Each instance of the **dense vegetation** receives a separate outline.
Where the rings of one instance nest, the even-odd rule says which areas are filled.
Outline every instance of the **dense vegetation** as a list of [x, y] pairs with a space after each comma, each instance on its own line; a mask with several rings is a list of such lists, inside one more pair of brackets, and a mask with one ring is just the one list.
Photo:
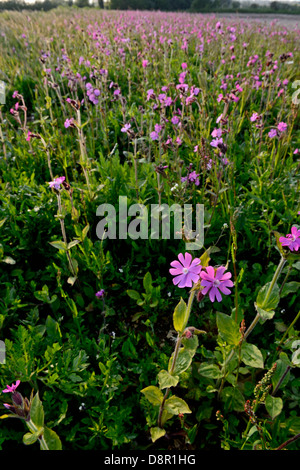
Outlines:
[[[68, 450], [121, 449], [299, 449], [299, 293], [299, 156], [300, 150], [299, 109], [299, 29], [292, 30], [274, 23], [267, 25], [185, 13], [139, 12], [58, 9], [47, 12], [1, 12], [1, 35], [0, 77], [5, 85], [5, 102], [0, 106], [0, 339], [5, 342], [6, 362], [0, 365], [1, 402], [0, 449], [23, 449], [24, 444], [58, 447]], [[156, 239], [150, 237], [121, 239], [99, 238], [97, 208], [106, 202], [116, 208], [116, 221], [120, 221], [119, 196], [127, 196], [128, 208], [134, 204], [204, 205], [204, 248], [189, 253], [201, 262], [194, 271], [194, 289], [177, 285], [169, 264], [186, 251], [186, 238]], [[232, 282], [222, 286], [224, 277], [213, 286], [221, 284], [222, 300], [212, 298], [212, 268]], [[24, 419], [9, 419], [17, 414], [31, 422], [28, 431]], [[175, 345], [184, 346], [172, 355]], [[161, 398], [167, 387], [169, 398]]]

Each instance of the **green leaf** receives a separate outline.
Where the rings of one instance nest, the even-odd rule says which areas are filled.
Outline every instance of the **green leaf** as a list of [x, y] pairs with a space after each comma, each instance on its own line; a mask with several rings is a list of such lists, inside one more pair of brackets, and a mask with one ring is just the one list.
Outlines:
[[41, 430], [40, 430], [33, 433], [29, 432], [24, 435], [23, 438], [23, 443], [26, 445], [30, 445], [35, 443], [39, 437], [41, 433]]
[[154, 427], [150, 428], [150, 431], [152, 442], [154, 442], [159, 439], [159, 438], [164, 436], [166, 433], [166, 431], [165, 430], [158, 427]]
[[245, 342], [242, 344], [241, 351], [241, 360], [248, 366], [249, 366], [257, 368], [264, 368], [264, 363], [263, 356], [261, 352], [258, 347], [253, 344], [250, 344]]
[[226, 387], [222, 390], [221, 394], [221, 398], [226, 404], [226, 409], [231, 410], [240, 411], [244, 411], [245, 398], [243, 396], [239, 389], [235, 387]]
[[[188, 369], [192, 361], [194, 353], [194, 351], [191, 351], [183, 347], [179, 350], [174, 369], [172, 372], [173, 375], [178, 376], [183, 372]], [[170, 373], [173, 362], [173, 353], [169, 361], [168, 370]]]
[[43, 436], [49, 450], [62, 450], [62, 445], [59, 437], [56, 432], [49, 428], [45, 427]]
[[68, 242], [67, 249], [68, 250], [69, 250], [74, 246], [80, 243], [80, 240], [76, 239], [72, 240], [69, 244]]
[[269, 395], [266, 397], [265, 404], [266, 409], [270, 416], [272, 420], [281, 413], [283, 406], [283, 402], [281, 398], [279, 397], [274, 397]]
[[149, 386], [140, 391], [142, 392], [152, 405], [157, 406], [158, 406], [162, 403], [163, 399], [163, 394], [161, 390], [158, 387], [154, 386]]
[[174, 311], [173, 317], [173, 321], [174, 327], [176, 331], [181, 333], [183, 332], [188, 320], [186, 313], [187, 313], [187, 308], [186, 304], [182, 298], [181, 298]]
[[59, 250], [67, 251], [67, 246], [65, 242], [61, 241], [52, 241], [54, 242], [49, 242], [52, 247], [53, 245], [53, 247], [58, 249]]
[[198, 369], [199, 374], [207, 378], [214, 379], [218, 379], [222, 377], [222, 373], [218, 366], [215, 364], [213, 364], [201, 363]]
[[272, 290], [270, 294], [269, 295], [268, 292], [271, 283], [269, 282], [261, 288], [257, 295], [256, 304], [257, 306], [267, 312], [272, 311], [276, 308], [278, 304], [280, 299], [279, 292], [279, 286], [275, 283]]
[[281, 293], [281, 297], [284, 297], [291, 293], [293, 293], [297, 292], [300, 288], [300, 282], [295, 281], [291, 281], [291, 282], [285, 284], [283, 288]]
[[177, 376], [171, 375], [168, 371], [164, 370], [162, 370], [158, 373], [158, 377], [159, 385], [160, 389], [168, 388], [174, 386], [174, 387], [177, 385], [179, 381], [179, 377]]
[[237, 346], [241, 340], [241, 336], [238, 325], [233, 318], [227, 315], [217, 311], [217, 326], [221, 337], [227, 344]]
[[44, 411], [42, 403], [40, 399], [39, 400], [39, 396], [38, 391], [35, 396], [33, 398], [31, 403], [30, 412], [30, 418], [34, 425], [38, 428], [42, 428], [44, 425]]
[[147, 272], [145, 276], [144, 275], [143, 284], [144, 288], [146, 292], [147, 293], [151, 293], [152, 289], [152, 277], [150, 273], [151, 272]]
[[126, 291], [129, 297], [135, 300], [139, 300], [140, 299], [140, 295], [137, 291], [133, 290], [128, 290]]
[[176, 396], [171, 397], [165, 401], [165, 408], [168, 413], [175, 415], [177, 415], [181, 413], [183, 414], [192, 413], [187, 403], [182, 399]]
[[257, 306], [255, 302], [254, 304], [256, 309], [259, 314], [262, 321], [264, 322], [266, 320], [272, 319], [275, 314], [275, 311], [273, 310], [267, 311]]
[[150, 347], [154, 347], [155, 343], [153, 337], [153, 335], [152, 337], [148, 331], [147, 330], [145, 337], [146, 335], [146, 338], [147, 342]]

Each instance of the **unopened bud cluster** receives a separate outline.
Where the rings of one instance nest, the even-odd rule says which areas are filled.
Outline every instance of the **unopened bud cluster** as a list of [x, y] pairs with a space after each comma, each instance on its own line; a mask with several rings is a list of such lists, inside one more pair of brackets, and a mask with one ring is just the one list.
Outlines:
[[277, 365], [275, 362], [271, 369], [267, 372], [261, 380], [256, 386], [254, 390], [254, 395], [257, 401], [262, 403], [265, 401], [266, 397], [270, 390], [272, 386], [270, 382], [271, 382], [272, 377], [275, 372]]

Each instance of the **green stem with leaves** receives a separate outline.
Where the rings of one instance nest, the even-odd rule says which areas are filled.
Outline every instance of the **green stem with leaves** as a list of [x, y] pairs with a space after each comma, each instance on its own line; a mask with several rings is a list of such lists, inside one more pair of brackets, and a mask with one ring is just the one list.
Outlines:
[[[172, 364], [169, 372], [171, 374], [174, 372], [178, 355], [180, 348], [183, 336], [184, 336], [184, 332], [180, 332], [182, 333], [178, 333], [178, 335], [174, 351]], [[163, 400], [160, 406], [158, 418], [158, 427], [162, 429], [162, 416], [164, 408], [165, 402], [169, 394], [171, 388], [167, 388], [164, 395]], [[196, 293], [195, 289], [192, 289], [189, 298], [186, 311], [186, 320], [187, 318], [186, 325], [188, 322], [194, 298]]]

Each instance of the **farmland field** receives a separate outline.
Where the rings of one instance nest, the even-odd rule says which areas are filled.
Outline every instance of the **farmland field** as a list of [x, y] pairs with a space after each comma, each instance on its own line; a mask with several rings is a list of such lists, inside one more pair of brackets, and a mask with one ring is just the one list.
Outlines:
[[3, 12], [0, 16], [0, 413], [0, 450], [185, 450], [300, 450], [299, 386], [300, 346], [299, 328], [300, 214], [299, 184], [300, 152], [300, 86], [299, 63], [300, 25], [294, 17], [264, 20], [200, 14], [61, 8], [46, 12]]

